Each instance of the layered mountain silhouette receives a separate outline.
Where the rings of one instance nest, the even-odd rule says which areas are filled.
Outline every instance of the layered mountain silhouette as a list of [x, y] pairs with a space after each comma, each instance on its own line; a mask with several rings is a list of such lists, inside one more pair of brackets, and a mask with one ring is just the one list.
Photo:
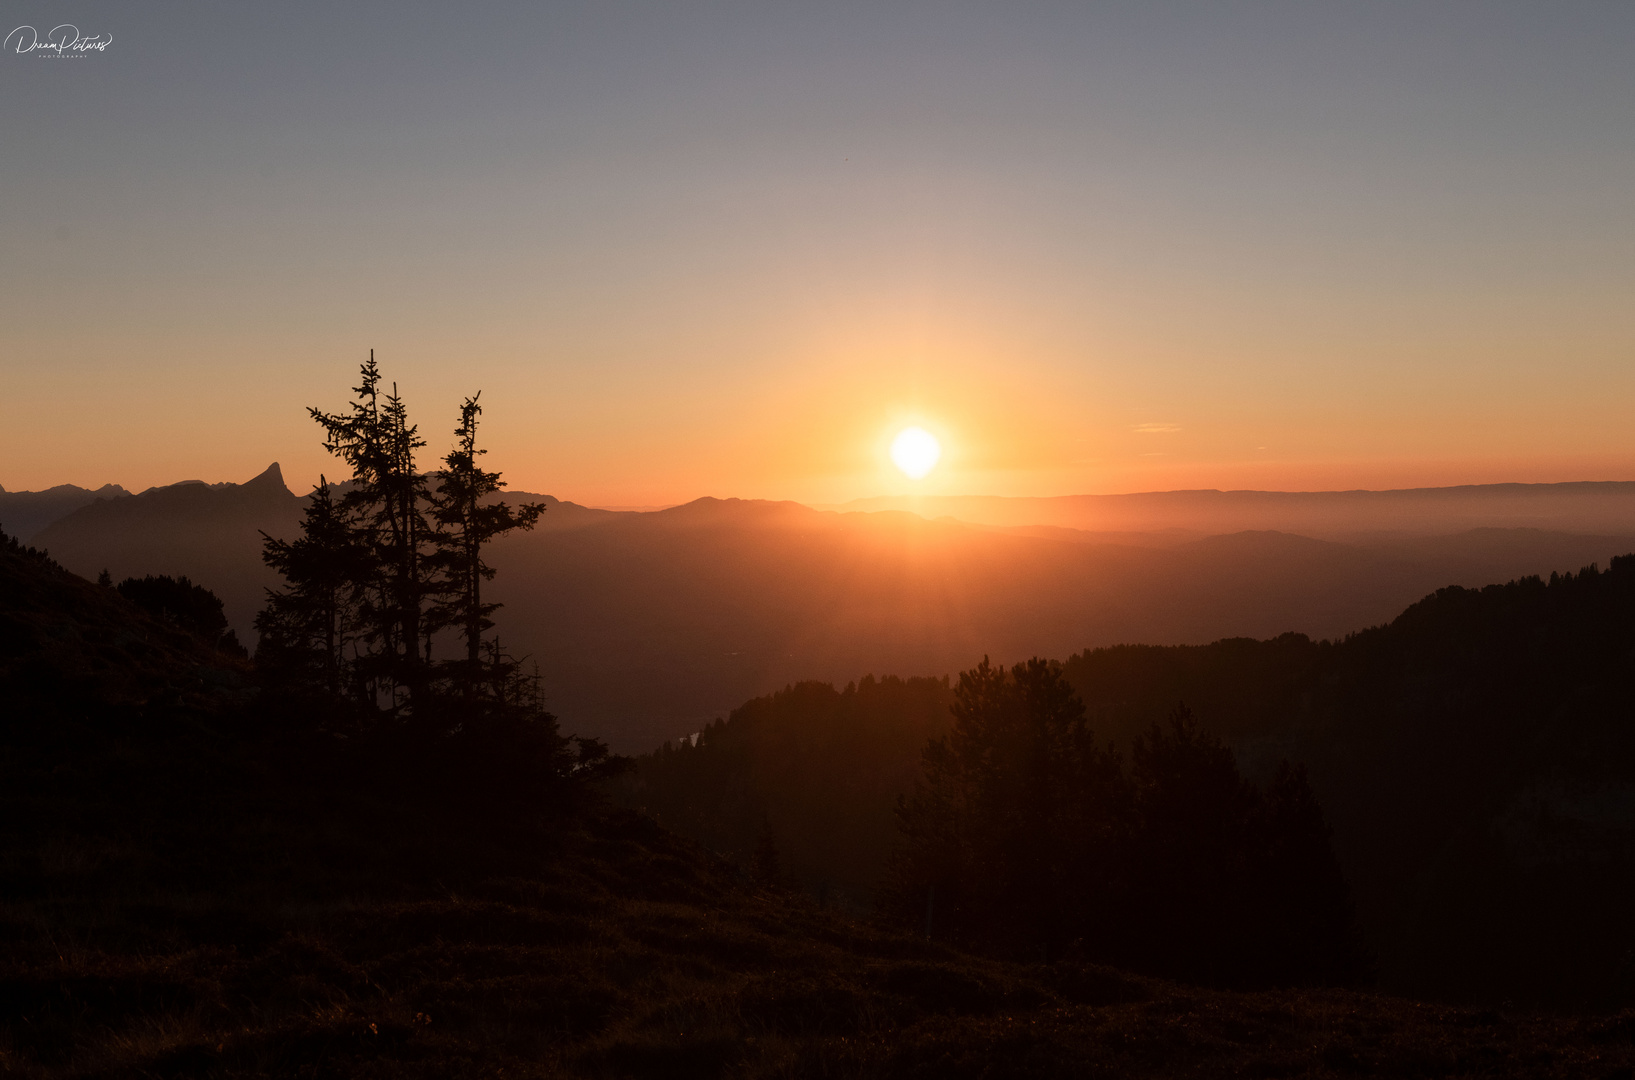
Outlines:
[[1635, 533], [1635, 482], [1579, 482], [1547, 484], [1499, 484], [1374, 491], [1285, 492], [1200, 490], [1029, 498], [986, 496], [889, 497], [859, 500], [833, 508], [845, 511], [909, 510], [932, 518], [946, 516], [974, 524], [1011, 527], [1052, 527], [1101, 533], [1187, 530], [1208, 534], [1271, 529], [1337, 540], [1366, 535], [1416, 535], [1448, 533], [1483, 527], [1529, 528], [1588, 533]]
[[60, 485], [41, 491], [8, 492], [0, 487], [0, 525], [8, 534], [26, 542], [47, 525], [82, 507], [101, 499], [111, 499], [131, 494], [118, 484], [108, 484], [94, 490], [71, 485]]
[[38, 531], [32, 541], [72, 571], [91, 579], [106, 568], [115, 580], [150, 575], [186, 576], [215, 592], [224, 602], [231, 624], [242, 640], [254, 643], [251, 625], [272, 577], [260, 563], [261, 531], [279, 537], [296, 532], [304, 500], [287, 489], [277, 463], [246, 483], [209, 485], [195, 480], [149, 489], [137, 495], [86, 504]]
[[[602, 511], [530, 493], [506, 493], [512, 502], [545, 501], [550, 508], [535, 531], [501, 538], [491, 549], [501, 641], [510, 652], [538, 663], [551, 707], [579, 732], [606, 738], [619, 750], [640, 751], [691, 731], [749, 698], [805, 678], [844, 682], [870, 671], [942, 675], [993, 657], [1059, 656], [1122, 642], [1181, 644], [1295, 631], [1325, 639], [1384, 622], [1425, 593], [1452, 584], [1471, 586], [1601, 562], [1635, 549], [1635, 519], [1626, 533], [1590, 535], [1569, 528], [1623, 519], [1567, 512], [1635, 485], [1501, 485], [1494, 489], [1454, 489], [1445, 504], [1470, 510], [1460, 521], [1513, 523], [1516, 515], [1481, 518], [1479, 508], [1523, 503], [1551, 529], [1485, 527], [1455, 532], [1321, 539], [1264, 527], [1286, 519], [1248, 514], [1251, 504], [1285, 505], [1280, 493], [1173, 493], [1152, 499], [1181, 507], [1194, 497], [1228, 506], [1256, 529], [1204, 536], [1214, 518], [1149, 520], [1151, 531], [1093, 532], [1038, 520], [979, 524], [894, 510], [840, 513], [791, 503], [707, 498], [657, 512]], [[275, 465], [244, 485], [184, 483], [82, 506], [35, 534], [34, 542], [84, 576], [184, 575], [218, 593], [240, 638], [253, 643], [251, 623], [274, 576], [260, 563], [261, 534], [293, 536], [302, 506]], [[1320, 505], [1435, 504], [1425, 492], [1292, 496]]]

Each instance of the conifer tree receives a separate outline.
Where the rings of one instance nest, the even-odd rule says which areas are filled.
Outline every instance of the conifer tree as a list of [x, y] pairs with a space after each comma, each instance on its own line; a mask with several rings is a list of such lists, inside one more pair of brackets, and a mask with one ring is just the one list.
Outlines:
[[950, 935], [1032, 955], [1057, 950], [1099, 918], [1107, 892], [1095, 884], [1112, 862], [1126, 798], [1119, 760], [1111, 751], [1096, 746], [1085, 722], [1085, 707], [1062, 677], [1059, 666], [1036, 659], [1007, 670], [987, 662], [961, 674], [952, 709], [953, 731], [925, 748], [923, 781], [897, 811], [906, 841], [895, 862], [891, 899], [907, 919], [924, 910], [928, 888], [936, 889], [939, 924]]
[[904, 841], [894, 857], [882, 905], [908, 927], [934, 923], [936, 936], [1036, 959], [1072, 947], [1085, 957], [1190, 980], [1240, 985], [1356, 983], [1368, 977], [1367, 955], [1355, 930], [1350, 900], [1318, 803], [1301, 768], [1285, 765], [1264, 792], [1243, 778], [1231, 749], [1203, 730], [1184, 705], [1134, 741], [1128, 772], [1114, 750], [1093, 745], [1081, 702], [1054, 665], [1036, 659], [1008, 670], [986, 663], [960, 675], [950, 734], [925, 747], [922, 780], [897, 809]]
[[[324, 447], [348, 464], [352, 480], [340, 498], [323, 481], [308, 503], [300, 538], [288, 542], [264, 536], [264, 560], [286, 579], [283, 589], [269, 590], [267, 606], [256, 621], [263, 640], [258, 660], [272, 677], [332, 695], [345, 694], [363, 708], [404, 715], [445, 734], [478, 719], [531, 728], [532, 738], [566, 752], [533, 678], [488, 633], [497, 604], [484, 598], [482, 584], [496, 575], [484, 558], [484, 546], [509, 530], [532, 528], [546, 508], [542, 503], [512, 507], [493, 497], [505, 486], [499, 473], [481, 468], [477, 433], [481, 409], [477, 396], [466, 399], [445, 466], [430, 478], [416, 470], [415, 452], [425, 446], [395, 385], [387, 392], [372, 351], [346, 413], [308, 412], [324, 431]], [[434, 638], [449, 630], [461, 639], [463, 656], [448, 663], [433, 663]], [[602, 769], [606, 750], [592, 740], [580, 740], [574, 771]]]
[[358, 581], [360, 641], [366, 648], [357, 661], [359, 674], [368, 681], [376, 698], [384, 692], [391, 712], [427, 694], [430, 642], [421, 612], [430, 588], [424, 578], [420, 555], [431, 532], [424, 515], [425, 479], [416, 469], [414, 452], [424, 446], [396, 388], [385, 394], [372, 350], [348, 414], [329, 414], [312, 407], [308, 412], [325, 430], [325, 448], [351, 466], [354, 485], [341, 500], [356, 542], [371, 554], [371, 572]]
[[280, 590], [267, 590], [267, 605], [255, 620], [262, 639], [257, 660], [282, 667], [286, 676], [301, 672], [333, 696], [342, 692], [349, 680], [346, 651], [356, 630], [360, 583], [370, 578], [370, 555], [358, 542], [349, 516], [321, 475], [320, 485], [308, 499], [299, 538], [290, 543], [263, 534], [263, 561], [281, 575], [287, 584]]
[[440, 576], [440, 599], [427, 614], [430, 629], [457, 628], [465, 647], [465, 657], [446, 666], [455, 690], [469, 708], [485, 685], [504, 687], [510, 672], [501, 670], [504, 660], [496, 642], [492, 643], [490, 671], [485, 672], [483, 633], [494, 625], [490, 616], [501, 605], [483, 600], [482, 583], [493, 578], [496, 572], [483, 559], [483, 545], [514, 529], [532, 529], [547, 507], [543, 504], [526, 504], [515, 509], [490, 498], [505, 486], [500, 473], [482, 470], [478, 459], [488, 451], [477, 446], [477, 428], [481, 410], [478, 395], [464, 400], [454, 447], [445, 459], [431, 503], [436, 523], [434, 561]]

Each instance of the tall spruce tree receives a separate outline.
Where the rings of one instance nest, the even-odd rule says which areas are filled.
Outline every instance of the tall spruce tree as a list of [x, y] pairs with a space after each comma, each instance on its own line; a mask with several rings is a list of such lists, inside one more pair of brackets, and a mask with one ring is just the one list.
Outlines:
[[382, 695], [394, 716], [405, 705], [412, 712], [417, 699], [428, 695], [430, 638], [422, 617], [423, 605], [433, 586], [423, 576], [422, 553], [432, 531], [424, 516], [425, 479], [416, 469], [415, 452], [426, 444], [408, 419], [405, 405], [394, 384], [390, 393], [383, 393], [380, 372], [371, 351], [348, 414], [330, 414], [312, 407], [308, 413], [325, 430], [325, 448], [351, 466], [353, 485], [341, 499], [356, 542], [371, 555], [368, 570], [357, 582], [360, 653], [354, 665], [377, 704]]
[[357, 542], [349, 515], [334, 496], [323, 476], [307, 503], [298, 540], [278, 540], [263, 532], [263, 561], [285, 579], [284, 588], [267, 590], [267, 605], [255, 618], [259, 635], [258, 662], [278, 669], [285, 679], [315, 684], [333, 696], [351, 688], [346, 652], [357, 627], [359, 584], [370, 577], [369, 553]]
[[1118, 756], [1093, 741], [1083, 705], [1055, 665], [1037, 658], [1008, 670], [984, 660], [977, 668], [962, 673], [954, 696], [952, 733], [925, 747], [922, 780], [897, 809], [906, 842], [894, 861], [887, 904], [912, 923], [935, 891], [935, 935], [984, 944], [1031, 957], [1055, 953], [1073, 939], [1104, 930], [1109, 897], [1102, 883], [1111, 872], [1128, 799]]
[[[483, 634], [494, 625], [490, 616], [500, 605], [483, 599], [482, 585], [496, 573], [483, 559], [483, 546], [497, 537], [517, 529], [532, 529], [547, 507], [542, 503], [526, 504], [516, 508], [490, 498], [505, 486], [500, 473], [482, 470], [478, 459], [488, 452], [477, 445], [477, 426], [482, 411], [478, 395], [465, 399], [455, 433], [456, 442], [439, 474], [431, 505], [436, 524], [434, 562], [440, 578], [439, 599], [428, 612], [427, 625], [434, 631], [448, 626], [457, 629], [465, 647], [465, 656], [444, 666], [456, 695], [470, 708], [487, 687], [491, 697], [499, 698], [516, 665], [507, 663], [497, 645], [485, 650]], [[484, 651], [493, 658], [485, 662]]]

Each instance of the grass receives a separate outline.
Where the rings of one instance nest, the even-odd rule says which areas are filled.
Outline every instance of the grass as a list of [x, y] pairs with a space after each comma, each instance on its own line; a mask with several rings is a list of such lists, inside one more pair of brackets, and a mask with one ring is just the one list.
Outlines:
[[1194, 989], [1071, 962], [1017, 966], [858, 923], [799, 896], [753, 886], [736, 868], [627, 811], [585, 810], [565, 819], [508, 822], [476, 834], [477, 816], [446, 815], [364, 792], [341, 798], [342, 818], [249, 800], [171, 837], [156, 829], [189, 797], [153, 760], [134, 758], [157, 782], [146, 804], [121, 787], [128, 811], [119, 824], [85, 806], [80, 818], [102, 828], [8, 832], [0, 956], [0, 1070], [19, 1076], [599, 1077], [1504, 1076], [1635, 1076], [1635, 1014], [1564, 1016], [1460, 1009], [1337, 990], [1236, 994]]
[[0, 550], [0, 591], [16, 610], [0, 610], [0, 1075], [11, 1077], [972, 1077], [1635, 1077], [1635, 1012], [1581, 1015], [1459, 1008], [1343, 991], [1220, 992], [1186, 987], [1071, 961], [1026, 965], [984, 958], [870, 925], [798, 895], [758, 886], [737, 867], [636, 814], [561, 796], [556, 788], [492, 790], [472, 761], [450, 761], [447, 746], [333, 737], [254, 710], [243, 678], [84, 583]]

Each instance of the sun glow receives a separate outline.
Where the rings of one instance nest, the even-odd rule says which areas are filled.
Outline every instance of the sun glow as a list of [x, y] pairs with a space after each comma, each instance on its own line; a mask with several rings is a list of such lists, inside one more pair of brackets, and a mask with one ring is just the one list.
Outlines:
[[910, 478], [918, 480], [927, 475], [937, 464], [942, 452], [940, 444], [933, 435], [919, 427], [908, 427], [898, 434], [891, 445], [890, 457], [900, 470]]

